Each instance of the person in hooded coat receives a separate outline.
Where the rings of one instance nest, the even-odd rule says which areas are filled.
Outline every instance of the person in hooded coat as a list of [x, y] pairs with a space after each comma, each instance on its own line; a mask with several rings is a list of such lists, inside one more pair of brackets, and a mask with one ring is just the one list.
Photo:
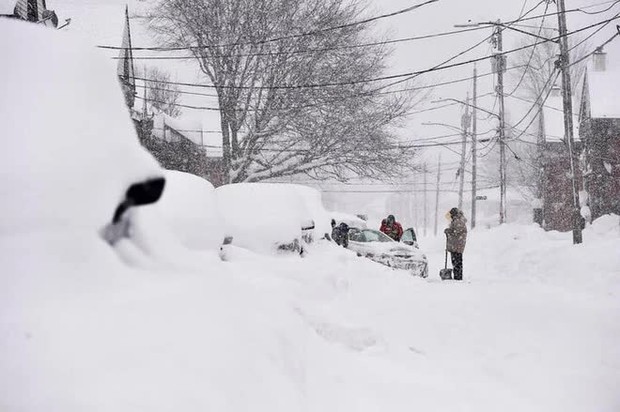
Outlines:
[[346, 248], [348, 247], [348, 240], [349, 226], [343, 222], [336, 226], [332, 224], [332, 238], [335, 243]]
[[403, 229], [401, 224], [395, 220], [394, 215], [390, 215], [385, 219], [383, 219], [381, 223], [380, 230], [382, 232], [394, 240], [398, 242], [401, 238], [403, 234]]
[[451, 260], [453, 269], [454, 280], [462, 280], [463, 272], [463, 255], [466, 243], [467, 235], [467, 221], [462, 211], [457, 208], [452, 208], [447, 215], [450, 220], [450, 226], [443, 231], [447, 237], [447, 251], [451, 253]]

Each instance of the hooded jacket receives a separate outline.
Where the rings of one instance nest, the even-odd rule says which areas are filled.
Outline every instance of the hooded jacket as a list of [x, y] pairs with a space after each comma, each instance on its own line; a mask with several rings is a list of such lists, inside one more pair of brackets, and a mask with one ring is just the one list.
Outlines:
[[391, 226], [387, 223], [387, 219], [383, 219], [381, 223], [380, 230], [382, 232], [391, 238], [396, 241], [400, 241], [403, 233], [403, 229], [401, 223], [394, 221]]
[[444, 230], [447, 236], [447, 251], [455, 253], [463, 253], [465, 248], [467, 235], [467, 225], [466, 227], [467, 220], [460, 210], [456, 209], [456, 214], [450, 213], [451, 217], [451, 222], [448, 228]]

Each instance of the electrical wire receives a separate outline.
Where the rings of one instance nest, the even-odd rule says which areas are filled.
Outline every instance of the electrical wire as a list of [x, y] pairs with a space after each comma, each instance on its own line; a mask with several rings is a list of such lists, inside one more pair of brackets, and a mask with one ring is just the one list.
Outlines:
[[[532, 49], [525, 68], [522, 73], [520, 78], [517, 84], [511, 92], [503, 96], [510, 96], [514, 94], [518, 90], [522, 83], [527, 73], [529, 68], [531, 67], [531, 63], [536, 51], [536, 47], [533, 47]], [[545, 20], [545, 16], [541, 21], [540, 26], [538, 30], [537, 36], [540, 37], [544, 26]], [[544, 15], [548, 12], [549, 3], [546, 3]]]
[[[379, 89], [387, 88], [399, 83], [410, 80], [422, 74], [445, 70], [485, 60], [492, 57], [491, 55], [451, 64], [447, 65], [439, 65], [426, 69], [405, 73], [383, 76], [375, 78], [358, 80], [317, 84], [282, 85], [276, 86], [239, 86], [219, 85], [221, 86], [199, 84], [183, 82], [159, 81], [159, 83], [180, 85], [190, 87], [213, 88], [252, 89], [291, 89], [314, 88], [363, 84], [401, 78], [402, 79], [389, 85], [381, 86]], [[556, 37], [502, 52], [505, 55], [515, 53], [522, 50], [528, 49], [542, 43], [558, 40], [561, 37]], [[609, 22], [617, 18], [612, 18], [595, 23], [578, 29], [566, 34], [567, 36], [572, 35]], [[130, 79], [154, 82], [155, 80], [134, 76], [129, 76]], [[480, 42], [465, 51], [458, 54], [450, 59], [451, 60], [481, 44]]]
[[[206, 46], [163, 47], [159, 46], [149, 47], [131, 47], [135, 51], [154, 51], [158, 52], [173, 51], [189, 51], [198, 49], [221, 48], [236, 46], [246, 46], [256, 45], [273, 42], [290, 38], [290, 36], [284, 36], [282, 37], [251, 43], [230, 43]], [[486, 25], [459, 30], [455, 30], [425, 35], [400, 39], [389, 40], [381, 42], [374, 42], [361, 45], [356, 45], [340, 46], [344, 48], [351, 48], [368, 46], [372, 46], [395, 43], [419, 40], [423, 40], [485, 29], [493, 22]], [[557, 15], [560, 13], [553, 13], [528, 17], [524, 17], [534, 9], [532, 9], [521, 17], [511, 21], [504, 22], [503, 25], [514, 25], [520, 22], [525, 21], [536, 20], [545, 17]], [[123, 50], [128, 49], [119, 46], [103, 45], [96, 46], [101, 49], [114, 50]], [[320, 52], [340, 49], [336, 47], [332, 49], [309, 49], [305, 52]], [[584, 12], [581, 8], [577, 8], [564, 11], [567, 13]], [[291, 36], [300, 37], [317, 34], [314, 32], [308, 32]], [[339, 29], [335, 27], [333, 28], [326, 28], [327, 31]], [[590, 13], [586, 12], [588, 14], [599, 14], [605, 11], [598, 11], [600, 12]], [[534, 7], [536, 8], [546, 0], [543, 0]], [[247, 56], [262, 55], [260, 54], [248, 54]], [[363, 22], [351, 23], [354, 24], [363, 24]], [[593, 6], [586, 6], [585, 8], [590, 8]], [[178, 57], [186, 58], [183, 55]], [[615, 0], [615, 2], [620, 2], [620, 0]]]
[[[318, 29], [296, 34], [292, 34], [253, 42], [247, 42], [243, 43], [239, 42], [225, 44], [204, 46], [198, 47], [197, 46], [191, 47], [131, 47], [135, 50], [155, 50], [159, 51], [168, 50], [183, 50], [204, 49], [228, 47], [249, 46], [254, 46], [264, 44], [272, 43], [284, 40], [288, 40], [320, 34], [366, 24], [383, 19], [393, 17], [407, 13], [433, 3], [439, 2], [441, 0], [427, 0], [427, 1], [390, 13], [380, 15], [355, 22], [329, 27]], [[96, 47], [103, 49], [120, 50], [125, 48], [112, 46], [101, 45]]]
[[[594, 15], [598, 14], [603, 13], [610, 10], [616, 5], [619, 3], [620, 3], [620, 0], [615, 0], [608, 8], [594, 12], [588, 12], [584, 10], [581, 11], [584, 13], [590, 15]], [[592, 6], [583, 7], [584, 9], [587, 8], [592, 8], [597, 6], [599, 5], [590, 5]]]

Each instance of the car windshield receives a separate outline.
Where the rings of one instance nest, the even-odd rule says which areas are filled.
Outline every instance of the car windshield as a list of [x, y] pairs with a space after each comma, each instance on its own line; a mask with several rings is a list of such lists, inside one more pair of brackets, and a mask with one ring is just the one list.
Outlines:
[[362, 242], [393, 242], [393, 240], [383, 233], [379, 231], [371, 229], [364, 229], [360, 230], [351, 230], [349, 237], [351, 241]]

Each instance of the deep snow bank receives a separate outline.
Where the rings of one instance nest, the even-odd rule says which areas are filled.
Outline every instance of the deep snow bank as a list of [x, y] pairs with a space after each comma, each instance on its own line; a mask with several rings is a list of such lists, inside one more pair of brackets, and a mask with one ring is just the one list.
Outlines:
[[115, 209], [130, 184], [160, 174], [159, 167], [150, 154], [140, 147], [114, 71], [109, 62], [91, 46], [83, 44], [65, 33], [28, 23], [3, 18], [0, 25], [0, 50], [3, 62], [0, 66], [0, 129], [5, 147], [0, 152], [0, 214], [0, 232], [28, 231], [64, 228], [75, 230], [100, 228], [111, 219]]

